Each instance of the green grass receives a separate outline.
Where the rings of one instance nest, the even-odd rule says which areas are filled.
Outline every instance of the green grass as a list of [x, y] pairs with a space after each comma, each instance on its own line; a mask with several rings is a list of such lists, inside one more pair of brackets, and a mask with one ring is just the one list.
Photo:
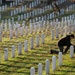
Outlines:
[[[58, 67], [58, 55], [56, 54], [51, 54], [49, 53], [51, 49], [55, 49], [58, 50], [58, 48], [57, 43], [59, 39], [63, 37], [59, 36], [61, 37], [59, 38], [55, 38], [55, 40], [51, 40], [51, 34], [50, 32], [52, 31], [46, 31], [48, 32], [44, 32], [46, 37], [45, 38], [45, 44], [41, 44], [41, 39], [40, 42], [40, 46], [38, 47], [37, 48], [35, 43], [36, 43], [35, 39], [36, 41], [36, 35], [40, 35], [41, 37], [41, 33], [34, 34], [34, 32], [31, 36], [31, 34], [27, 35], [25, 35], [22, 37], [20, 36], [17, 38], [14, 37], [13, 39], [9, 39], [9, 33], [7, 32], [3, 32], [3, 35], [2, 42], [0, 42], [0, 75], [30, 75], [30, 69], [31, 67], [35, 67], [36, 71], [36, 75], [39, 75], [37, 74], [38, 70], [38, 64], [41, 63], [42, 63], [43, 67], [43, 72], [42, 72], [43, 74], [41, 75], [46, 75], [45, 70], [45, 63], [46, 59], [49, 59], [50, 61], [50, 74], [48, 75], [75, 75], [75, 55], [74, 58], [71, 59], [70, 57], [69, 50], [68, 53], [65, 55], [63, 55], [63, 65], [60, 67]], [[52, 71], [52, 64], [51, 66], [52, 56], [55, 55], [56, 55], [57, 59], [57, 68], [55, 72]], [[7, 15], [9, 15], [9, 11], [15, 9], [15, 7], [11, 8], [9, 8], [6, 10], [7, 11], [1, 12], [3, 16], [2, 19], [8, 18], [12, 18], [11, 17]], [[8, 48], [9, 52], [8, 57], [8, 61], [4, 61], [4, 49], [7, 48]], [[15, 58], [11, 58], [11, 49], [12, 45], [15, 45], [16, 49], [15, 50]], [[22, 44], [22, 55], [18, 55], [18, 43], [21, 42]], [[34, 49], [30, 50], [30, 38], [33, 37], [34, 39]], [[24, 52], [24, 41], [27, 40], [28, 40], [28, 52]], [[58, 17], [58, 16], [54, 18], [60, 18], [60, 19], [65, 16], [67, 16], [74, 13], [75, 11], [70, 11], [72, 12], [66, 13], [63, 15]], [[50, 10], [46, 12], [39, 15], [32, 17], [33, 18], [37, 17], [38, 16], [38, 17], [46, 14], [52, 12], [52, 9], [50, 12]], [[15, 18], [15, 23], [17, 19], [17, 17], [18, 15], [14, 16]], [[73, 44], [75, 44], [75, 40], [74, 38]], [[22, 21], [18, 22], [21, 23], [22, 23]], [[75, 35], [75, 32], [74, 33]]]
[[[35, 38], [33, 39], [35, 40], [36, 34], [37, 35], [41, 35], [41, 33], [34, 34], [30, 35], [30, 34], [26, 36], [25, 35], [22, 37], [17, 38], [17, 40], [14, 36], [14, 38], [10, 40], [8, 37], [8, 34], [4, 37], [2, 42], [0, 42], [0, 51], [1, 57], [0, 70], [0, 74], [3, 75], [30, 75], [30, 69], [31, 67], [35, 67], [36, 71], [36, 75], [37, 75], [37, 72], [38, 68], [37, 70], [38, 66], [38, 63], [42, 63], [43, 65], [43, 75], [47, 75], [45, 73], [45, 63], [46, 59], [49, 59], [50, 61], [50, 75], [68, 75], [73, 75], [75, 70], [74, 67], [75, 62], [74, 58], [72, 59], [70, 59], [69, 51], [66, 55], [63, 55], [63, 63], [62, 67], [58, 67], [58, 60], [57, 63], [57, 68], [55, 72], [55, 74], [54, 73], [52, 70], [51, 66], [52, 56], [55, 55], [56, 55], [57, 59], [58, 57], [58, 55], [54, 54], [53, 55], [49, 53], [50, 51], [50, 49], [57, 49], [58, 51], [57, 42], [59, 39], [60, 38], [55, 38], [55, 40], [51, 40], [51, 36], [50, 32], [52, 31], [46, 31], [48, 32], [44, 32], [46, 37], [45, 38], [45, 44], [41, 44], [41, 40], [40, 42], [40, 46], [38, 47], [37, 48], [35, 44], [34, 45], [34, 49], [30, 50], [30, 44], [29, 42], [31, 37]], [[8, 48], [9, 50], [8, 61], [4, 61], [4, 48]], [[14, 45], [16, 46], [15, 54], [15, 58], [11, 58], [11, 46]], [[21, 42], [23, 46], [22, 47], [22, 55], [18, 55], [18, 43]], [[24, 41], [27, 40], [28, 40], [28, 52], [24, 52]], [[73, 43], [75, 44], [74, 40]], [[34, 40], [34, 44], [35, 42]], [[61, 36], [60, 37], [61, 39]]]

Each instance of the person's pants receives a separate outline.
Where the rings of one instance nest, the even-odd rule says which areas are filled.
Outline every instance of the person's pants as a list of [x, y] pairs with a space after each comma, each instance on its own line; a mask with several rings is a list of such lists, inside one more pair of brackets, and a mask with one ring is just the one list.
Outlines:
[[67, 46], [64, 52], [64, 53], [68, 53], [67, 52], [70, 47], [71, 46]]
[[60, 52], [64, 53], [63, 52], [63, 46], [58, 46], [60, 50]]
[[66, 51], [62, 51], [64, 50], [64, 46], [58, 46], [60, 50], [60, 52], [64, 53], [62, 52], [66, 53], [67, 53], [67, 52], [70, 47], [71, 46], [67, 46], [65, 50]]

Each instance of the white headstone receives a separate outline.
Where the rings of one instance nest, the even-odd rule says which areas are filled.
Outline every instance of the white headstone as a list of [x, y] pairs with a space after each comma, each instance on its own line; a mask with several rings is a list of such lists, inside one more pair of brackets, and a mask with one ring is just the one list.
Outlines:
[[13, 6], [15, 6], [15, 2], [13, 2]]
[[46, 65], [45, 70], [46, 68], [46, 74], [49, 74], [50, 72], [50, 62], [47, 58], [46, 61]]
[[24, 14], [24, 19], [26, 19], [26, 14]]
[[5, 9], [7, 9], [7, 5], [5, 5]]
[[32, 37], [30, 40], [30, 49], [33, 49], [34, 47], [34, 39]]
[[18, 36], [18, 28], [17, 30], [16, 28], [15, 33], [16, 39]]
[[28, 35], [28, 26], [26, 26], [25, 29], [25, 34]]
[[12, 25], [14, 25], [14, 17], [12, 17]]
[[18, 4], [17, 0], [15, 2], [17, 6]]
[[21, 20], [23, 20], [23, 15], [21, 15]]
[[15, 56], [15, 47], [16, 46], [12, 45], [12, 56], [10, 57], [14, 58]]
[[13, 32], [14, 31], [10, 30], [10, 39], [14, 38], [13, 37]]
[[9, 17], [8, 22], [9, 25], [11, 23], [11, 19]]
[[61, 28], [60, 31], [60, 35], [63, 36], [64, 30], [62, 26], [59, 28]]
[[37, 31], [37, 25], [34, 25], [34, 33], [38, 32]]
[[19, 13], [21, 13], [21, 7], [19, 7]]
[[52, 59], [52, 70], [55, 71], [56, 69], [56, 56], [53, 56]]
[[24, 51], [27, 52], [28, 52], [28, 41], [26, 39], [24, 42]]
[[9, 30], [13, 29], [12, 28], [12, 27], [11, 23], [7, 24], [9, 25]]
[[38, 66], [38, 75], [42, 75], [42, 63], [39, 63]]
[[58, 57], [58, 66], [62, 66], [62, 52], [59, 52]]
[[7, 61], [8, 59], [8, 48], [5, 48], [4, 53], [4, 60]]
[[43, 31], [45, 31], [45, 24], [43, 24]]
[[11, 16], [13, 16], [13, 11], [11, 10], [10, 14], [11, 12]]
[[6, 33], [7, 29], [7, 24], [6, 23], [4, 25], [5, 29], [4, 29]]
[[69, 27], [65, 26], [65, 35], [67, 35], [68, 31], [67, 27], [68, 28]]
[[24, 6], [22, 6], [22, 12], [24, 12]]
[[18, 8], [16, 8], [16, 12], [18, 15], [19, 11]]
[[24, 29], [25, 27], [25, 21], [23, 21], [22, 26]]
[[16, 15], [16, 10], [14, 10], [14, 15]]
[[36, 37], [36, 47], [40, 46], [39, 45], [39, 43], [40, 39], [38, 34]]
[[13, 6], [12, 2], [11, 4], [10, 2], [10, 8]]
[[51, 28], [49, 27], [51, 26], [47, 25], [47, 31]]
[[54, 32], [53, 28], [51, 33], [52, 37], [52, 40], [54, 40]]
[[18, 14], [18, 21], [20, 21], [20, 16]]
[[27, 13], [27, 19], [29, 17], [29, 13]]
[[42, 36], [42, 44], [46, 43], [45, 42], [45, 34], [40, 35]]
[[73, 58], [74, 56], [74, 46], [72, 44], [70, 47], [70, 58]]
[[5, 9], [3, 5], [2, 7], [2, 11], [6, 10]]
[[21, 55], [22, 53], [22, 44], [20, 42], [18, 45], [18, 55]]
[[25, 9], [24, 9], [26, 12], [27, 5], [24, 6]]
[[56, 32], [56, 38], [60, 37], [59, 36], [59, 29], [57, 27]]
[[30, 71], [30, 75], [35, 75], [35, 68], [33, 67], [31, 67]]
[[32, 24], [31, 26], [30, 24], [30, 34], [32, 34], [33, 28]]
[[39, 25], [39, 32], [41, 32], [41, 24], [37, 24]]
[[23, 36], [23, 27], [21, 27], [20, 30], [20, 35]]

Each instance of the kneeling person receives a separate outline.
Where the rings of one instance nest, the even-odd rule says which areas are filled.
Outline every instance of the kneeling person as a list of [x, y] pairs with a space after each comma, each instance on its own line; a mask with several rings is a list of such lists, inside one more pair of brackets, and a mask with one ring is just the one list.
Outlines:
[[[72, 33], [71, 35], [67, 35], [67, 36], [63, 38], [58, 41], [58, 46], [60, 50], [60, 52], [64, 53], [68, 53], [67, 52], [72, 44], [71, 43], [71, 39], [74, 39], [74, 35]], [[58, 51], [52, 50], [51, 50], [51, 54], [56, 53], [57, 55]], [[66, 47], [65, 51], [63, 51], [65, 46], [66, 46]]]

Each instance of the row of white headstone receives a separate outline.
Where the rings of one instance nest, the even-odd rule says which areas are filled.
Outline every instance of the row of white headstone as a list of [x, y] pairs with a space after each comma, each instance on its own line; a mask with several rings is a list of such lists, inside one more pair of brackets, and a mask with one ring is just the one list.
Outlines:
[[75, 20], [75, 14], [71, 14], [71, 15], [64, 17], [62, 17], [62, 21], [68, 21], [71, 20], [69, 21]]
[[[24, 6], [22, 6], [22, 10], [20, 6], [20, 10], [18, 11], [18, 8], [16, 8], [14, 11], [11, 11], [11, 16], [13, 16], [13, 14], [16, 15], [17, 13], [20, 12], [20, 10], [24, 11]], [[28, 15], [27, 18], [31, 16], [31, 14], [29, 13], [26, 14], [26, 15], [24, 14], [24, 16], [22, 14], [21, 17], [20, 16], [18, 16], [18, 20], [20, 20], [20, 19], [23, 20], [23, 19], [26, 19], [26, 15]], [[47, 10], [47, 7], [49, 9], [51, 8], [51, 5], [45, 6], [45, 7], [43, 7], [44, 8], [43, 11], [40, 11], [41, 9], [38, 10], [38, 12], [40, 15], [41, 13], [45, 12], [45, 8]], [[48, 19], [50, 19], [55, 17], [54, 13], [52, 12], [52, 13], [50, 13], [50, 15], [48, 14]], [[38, 15], [35, 11], [32, 11], [33, 17], [35, 14], [36, 13], [36, 15]], [[45, 18], [46, 21], [47, 17], [42, 17]], [[26, 5], [25, 5], [25, 9], [26, 9]], [[63, 1], [64, 2], [64, 1]], [[37, 11], [37, 10], [36, 10]], [[39, 11], [40, 11], [40, 12]], [[30, 15], [30, 16], [29, 16]]]
[[[9, 28], [9, 32], [10, 38], [11, 40], [14, 36], [13, 35], [14, 33], [16, 38], [18, 38], [19, 34], [21, 36], [23, 36], [25, 33], [26, 35], [39, 32], [42, 32], [42, 28], [41, 24], [32, 26], [32, 23], [30, 26], [28, 31], [28, 26], [23, 27], [25, 26], [23, 24], [21, 28], [20, 26], [21, 25], [17, 23], [14, 27], [14, 29], [13, 31], [10, 23]], [[0, 41], [2, 41], [2, 33], [3, 31], [2, 32], [3, 29], [0, 25], [1, 32], [0, 30], [1, 34], [0, 38], [1, 36]], [[7, 25], [5, 23], [5, 29], [4, 30], [7, 31]], [[43, 30], [45, 30], [45, 26], [46, 27], [44, 23], [43, 28]], [[34, 28], [33, 29], [33, 27], [34, 27]]]
[[[40, 8], [36, 10], [31, 11], [28, 13], [26, 13], [28, 17], [27, 18], [31, 16], [32, 13], [32, 16], [38, 15], [43, 13], [44, 12], [48, 10], [49, 10], [53, 9], [51, 8], [51, 4], [46, 6], [45, 6], [42, 8]], [[17, 13], [20, 12], [18, 13], [24, 12], [24, 9], [26, 12], [26, 5], [19, 8], [21, 9], [18, 11], [18, 8], [13, 11], [11, 11], [11, 16], [19, 14]], [[41, 10], [42, 10], [42, 11], [41, 12]]]
[[1, 6], [0, 7], [0, 12], [3, 11], [5, 11], [7, 9], [7, 5], [6, 4]]
[[56, 3], [57, 5], [61, 5], [63, 3], [67, 1], [68, 0], [57, 0]]
[[20, 7], [10, 11], [10, 15], [13, 16], [23, 12], [26, 12], [26, 5], [23, 5]]
[[36, 0], [34, 1], [29, 4], [29, 8], [31, 8], [35, 7], [40, 4], [41, 4], [40, 0]]
[[[30, 17], [31, 15], [34, 16], [41, 14], [46, 11], [42, 11], [39, 9], [31, 12], [29, 12], [25, 14], [18, 15], [18, 21], [23, 20]], [[40, 20], [45, 21], [43, 20], [51, 19], [57, 16], [55, 14], [54, 12], [51, 13], [49, 13], [43, 16], [42, 15], [40, 19], [40, 17], [36, 17], [35, 19], [36, 21]], [[58, 16], [61, 15], [62, 15], [66, 12], [64, 11], [66, 10], [62, 9], [61, 10], [62, 13], [59, 14], [58, 12]], [[74, 14], [72, 14], [72, 17], [70, 14], [71, 18], [70, 16], [71, 20], [73, 19], [74, 21]], [[67, 17], [69, 17], [68, 15]], [[50, 9], [49, 8], [49, 10], [50, 10]], [[37, 14], [37, 12], [38, 12], [38, 13]]]
[[[48, 10], [49, 10], [53, 9], [51, 7], [51, 5], [47, 5], [49, 6], [46, 6], [42, 8], [40, 8], [36, 10], [30, 11], [29, 13], [30, 17], [32, 12], [32, 16], [38, 15]], [[17, 8], [14, 10], [12, 11], [11, 9], [11, 16], [16, 15], [25, 11], [26, 11], [26, 5], [24, 6], [20, 6], [22, 7]], [[27, 13], [26, 12], [26, 14], [27, 14]]]
[[[41, 39], [39, 35], [36, 36], [36, 47], [39, 47], [40, 45], [40, 40], [43, 45], [45, 42], [45, 34], [42, 34], [41, 37]], [[21, 55], [22, 53], [22, 47], [23, 49], [22, 44], [23, 43], [19, 43], [18, 46], [18, 55]], [[8, 60], [8, 48], [5, 48], [4, 53], [4, 59], [5, 61]], [[28, 40], [25, 40], [24, 43], [24, 52], [28, 52]], [[16, 46], [12, 45], [11, 56], [13, 59], [15, 56], [15, 47]], [[34, 49], [34, 38], [31, 38], [30, 41], [30, 49]]]
[[[53, 35], [54, 33], [56, 33], [56, 37], [58, 37], [59, 32], [62, 32], [60, 33], [62, 35], [65, 28], [65, 32], [67, 34], [67, 32], [71, 33], [72, 31], [75, 31], [74, 27], [75, 28], [75, 20], [74, 21], [73, 20], [70, 21], [70, 20], [67, 21], [66, 20], [64, 21], [62, 20], [62, 22], [61, 22], [57, 20], [57, 21], [51, 21], [50, 23], [47, 24], [46, 22], [44, 22], [42, 23], [42, 22], [35, 22], [35, 23], [30, 23], [29, 29], [28, 26], [25, 26], [25, 21], [22, 23], [22, 26], [20, 26], [20, 24], [18, 24], [18, 22], [16, 22], [16, 24], [14, 24], [13, 28], [12, 28], [12, 24], [9, 23], [8, 26], [7, 25], [6, 23], [4, 24], [4, 28], [2, 24], [1, 25], [0, 27], [2, 31], [1, 32], [3, 32], [3, 28], [5, 32], [9, 30], [10, 38], [13, 38], [13, 30], [15, 32], [15, 36], [18, 37], [18, 35], [20, 34], [22, 37], [25, 33], [27, 36], [29, 34], [40, 32], [44, 31], [46, 29], [46, 30], [52, 30]], [[18, 31], [20, 31], [19, 33]], [[53, 30], [52, 29], [53, 29]], [[24, 32], [25, 31], [25, 32]], [[54, 32], [55, 31], [55, 32]]]
[[[49, 59], [46, 59], [45, 68], [46, 74], [50, 74], [50, 63]], [[62, 54], [62, 52], [59, 52], [58, 55], [58, 66], [61, 67], [63, 63]], [[56, 57], [57, 56], [53, 55], [52, 60], [52, 71], [56, 71]], [[38, 75], [42, 75], [43, 74], [43, 70], [42, 72], [43, 69], [43, 67], [42, 63], [39, 63], [38, 66]], [[74, 56], [74, 46], [70, 46], [70, 58], [73, 58]], [[36, 68], [32, 67], [30, 69], [30, 75], [35, 75], [35, 69]]]
[[[46, 74], [50, 74], [50, 63], [49, 59], [46, 59], [45, 67], [46, 73]], [[55, 71], [56, 69], [56, 56], [53, 56], [52, 59], [52, 70]], [[62, 66], [62, 52], [59, 52], [58, 57], [58, 66]], [[38, 75], [42, 75], [43, 73], [42, 72], [43, 68], [42, 65], [43, 67], [42, 63], [39, 63], [38, 66]], [[31, 67], [30, 71], [30, 75], [35, 75], [35, 68], [33, 67]]]
[[20, 5], [18, 4], [23, 2], [23, 0], [16, 0], [10, 3], [10, 8], [16, 5]]
[[[38, 15], [37, 13], [37, 9], [35, 13], [35, 11], [33, 11], [26, 14], [20, 16], [22, 17], [18, 16], [18, 21], [21, 20], [25, 19], [31, 16], [31, 13], [34, 14], [32, 16]], [[22, 12], [24, 11], [24, 6], [26, 10], [26, 5], [18, 8], [21, 10], [18, 11], [18, 9], [17, 7], [14, 11], [11, 11], [11, 16], [18, 14], [19, 13], [17, 12], [23, 11]], [[50, 10], [51, 6], [52, 5], [48, 5], [48, 6], [43, 7], [43, 11], [42, 12], [40, 8], [38, 11], [39, 14], [40, 14], [44, 12], [45, 12], [45, 8], [47, 10]], [[49, 14], [51, 15], [47, 14], [48, 15], [48, 19], [54, 18], [55, 17], [53, 12], [51, 13]], [[45, 16], [41, 19], [44, 20], [42, 19], [46, 20], [47, 18], [47, 16]], [[48, 8], [49, 9], [47, 9], [47, 8]], [[40, 11], [40, 12], [39, 13], [39, 11]], [[26, 15], [27, 15], [27, 16], [26, 17]]]
[[[30, 9], [31, 8], [35, 7], [40, 4], [41, 4], [41, 1], [40, 0], [36, 0], [32, 2], [29, 4]], [[56, 4], [59, 5], [65, 2], [67, 1], [65, 0], [61, 1], [63, 0], [58, 1], [60, 0], [56, 1]]]
[[[69, 15], [71, 16], [64, 17], [63, 16], [62, 21], [58, 21], [58, 19], [52, 21], [52, 19], [49, 24], [49, 25], [54, 26], [58, 26], [56, 25], [62, 26], [60, 25], [64, 26], [75, 25], [75, 21], [73, 17], [75, 16], [73, 15]], [[5, 29], [5, 24], [6, 24], [7, 27], [6, 28], [10, 26], [9, 25], [10, 23], [13, 27], [13, 24], [14, 26], [17, 25], [17, 28], [19, 23], [17, 21], [16, 24], [14, 24], [14, 20], [13, 16], [12, 19], [7, 19], [9, 20], [5, 19], [5, 23], [4, 20], [3, 19], [1, 25], [4, 26], [3, 28]], [[38, 22], [34, 22], [34, 23], [33, 27], [36, 23], [38, 23], [38, 27], [40, 23], [41, 22], [43, 22], [41, 24], [44, 22], [48, 23], [47, 22], [47, 21], [38, 21]], [[23, 21], [22, 26], [24, 26], [25, 28], [26, 23], [25, 25], [25, 21]], [[32, 23], [31, 20], [30, 23]], [[11, 24], [11, 22], [12, 22], [12, 23]], [[20, 25], [21, 25], [21, 24], [20, 23]]]
[[[51, 19], [55, 17], [54, 13], [49, 13], [51, 14], [47, 14], [43, 16], [34, 18], [33, 20], [31, 19], [30, 18], [30, 22], [33, 22], [34, 19], [36, 22], [40, 20], [43, 21], [49, 19]], [[22, 20], [26, 20], [25, 19], [30, 17], [32, 14], [30, 13], [26, 13], [28, 14], [24, 14], [18, 15], [18, 20], [17, 18], [18, 21]], [[62, 19], [65, 18], [67, 19], [65, 20], [74, 20], [74, 17], [75, 15], [73, 14], [68, 16], [62, 18]]]
[[[73, 15], [71, 15], [69, 16], [70, 18], [64, 17], [62, 19], [61, 23], [60, 21], [58, 21], [58, 19], [52, 21], [52, 19], [49, 24], [50, 26], [57, 26], [58, 25], [61, 26], [62, 25], [62, 26], [67, 26], [68, 25], [69, 26], [69, 25], [74, 25], [75, 24], [75, 20], [72, 20], [73, 17], [72, 17]], [[9, 27], [9, 24], [10, 26], [12, 25], [13, 26], [17, 25], [18, 28], [18, 25], [20, 23], [16, 22], [16, 24], [14, 24], [14, 18], [12, 17], [12, 19], [8, 19], [9, 20], [5, 19], [5, 23], [3, 19], [1, 25], [4, 26], [3, 28], [5, 29], [7, 29], [7, 27]], [[33, 26], [36, 25], [36, 23], [39, 23], [37, 24], [39, 26], [39, 24], [41, 24], [45, 22], [47, 23], [47, 21], [41, 21], [42, 23], [40, 23], [40, 21], [37, 22], [34, 22], [34, 25]], [[25, 21], [23, 21], [22, 26], [24, 26], [25, 27], [26, 24], [25, 24]], [[5, 26], [8, 26], [5, 28]], [[67, 20], [70, 19], [70, 20]], [[11, 23], [12, 22], [12, 23]], [[30, 22], [31, 23], [31, 22]], [[21, 24], [20, 24], [21, 25]], [[13, 27], [14, 28], [14, 27]], [[9, 29], [9, 28], [8, 28]]]
[[66, 12], [68, 13], [70, 11], [74, 11], [75, 9], [75, 4], [73, 4], [71, 5], [66, 8]]

